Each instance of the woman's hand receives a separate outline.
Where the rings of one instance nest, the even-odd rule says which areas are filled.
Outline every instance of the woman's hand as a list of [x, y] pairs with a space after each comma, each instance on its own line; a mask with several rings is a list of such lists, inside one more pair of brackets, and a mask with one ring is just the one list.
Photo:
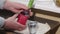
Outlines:
[[14, 30], [20, 30], [20, 31], [25, 29], [26, 27], [26, 26], [21, 24], [16, 21], [16, 16], [17, 18], [18, 14], [17, 14], [13, 15], [13, 16], [8, 18], [8, 19], [5, 20], [5, 24], [4, 28]]
[[10, 10], [15, 13], [18, 13], [21, 9], [28, 10], [28, 7], [23, 4], [18, 3], [16, 2], [12, 2], [8, 0], [6, 0], [6, 1], [3, 8], [9, 10]]

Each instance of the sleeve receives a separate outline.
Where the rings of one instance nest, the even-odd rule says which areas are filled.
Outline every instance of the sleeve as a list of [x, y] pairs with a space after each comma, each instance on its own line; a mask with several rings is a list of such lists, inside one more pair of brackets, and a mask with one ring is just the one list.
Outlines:
[[4, 4], [6, 0], [0, 0], [0, 9], [3, 9]]
[[2, 17], [0, 17], [0, 28], [4, 26], [4, 22], [6, 20]]

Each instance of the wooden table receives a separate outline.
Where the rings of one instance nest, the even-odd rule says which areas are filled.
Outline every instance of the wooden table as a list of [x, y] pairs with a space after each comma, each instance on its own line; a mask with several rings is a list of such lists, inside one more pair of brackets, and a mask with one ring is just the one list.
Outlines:
[[[44, 10], [37, 10], [37, 9], [32, 9], [35, 13], [39, 13], [41, 15], [33, 17], [35, 18], [36, 21], [37, 21], [44, 24], [47, 22], [51, 28], [46, 34], [55, 34], [56, 31], [56, 32], [60, 24], [60, 21], [58, 19], [60, 18], [60, 16], [59, 16], [60, 14], [49, 12], [46, 11], [46, 12], [43, 12]], [[8, 11], [6, 12], [5, 10], [1, 10], [0, 14], [3, 17], [7, 18], [8, 17], [12, 16], [14, 13]], [[1, 32], [0, 32], [1, 34], [5, 34], [7, 32], [8, 34], [10, 33], [13, 34], [13, 32], [8, 32], [9, 31], [1, 30]], [[58, 17], [56, 19], [55, 18], [51, 19], [51, 17]], [[46, 19], [44, 15], [47, 15], [47, 18]], [[39, 17], [39, 16], [43, 16], [43, 17]], [[48, 16], [51, 16], [51, 17], [48, 17]], [[55, 20], [57, 19], [58, 21]], [[2, 11], [3, 11], [3, 14]], [[38, 11], [38, 12], [35, 11]], [[9, 15], [7, 16], [7, 15]], [[48, 19], [48, 18], [50, 18]]]

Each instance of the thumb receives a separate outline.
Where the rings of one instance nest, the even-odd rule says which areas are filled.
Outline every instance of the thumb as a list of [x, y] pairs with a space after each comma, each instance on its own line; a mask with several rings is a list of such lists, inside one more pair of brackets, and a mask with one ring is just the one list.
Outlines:
[[16, 18], [18, 16], [18, 12], [16, 15], [15, 13], [12, 17], [12, 18]]

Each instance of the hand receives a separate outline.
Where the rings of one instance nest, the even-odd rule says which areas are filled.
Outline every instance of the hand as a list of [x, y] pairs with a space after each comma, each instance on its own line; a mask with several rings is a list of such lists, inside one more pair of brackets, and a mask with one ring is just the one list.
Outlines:
[[4, 28], [12, 30], [23, 30], [27, 27], [26, 26], [21, 24], [16, 21], [16, 16], [17, 18], [18, 14], [16, 14], [11, 17], [9, 17], [9, 18], [5, 20], [5, 23]]
[[29, 8], [24, 5], [19, 3], [8, 1], [10, 0], [6, 0], [6, 2], [3, 8], [9, 10], [10, 10], [15, 13], [17, 13], [22, 9], [28, 10], [27, 9]]

